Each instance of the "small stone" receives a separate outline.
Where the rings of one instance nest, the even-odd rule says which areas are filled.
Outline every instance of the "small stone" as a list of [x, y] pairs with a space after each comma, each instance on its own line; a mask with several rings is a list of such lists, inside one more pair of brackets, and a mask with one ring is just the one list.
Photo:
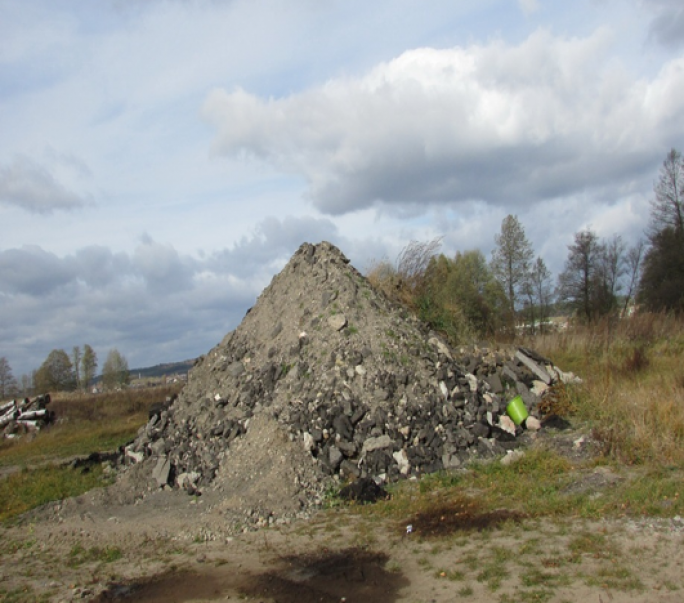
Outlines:
[[502, 430], [512, 435], [516, 435], [516, 426], [512, 419], [507, 415], [500, 415], [498, 425]]
[[536, 395], [541, 397], [549, 388], [547, 384], [543, 382], [538, 380], [534, 380], [533, 385], [530, 391]]
[[331, 446], [329, 450], [329, 462], [331, 467], [336, 471], [343, 459], [343, 455], [341, 451], [337, 447]]
[[144, 454], [141, 452], [136, 452], [127, 448], [125, 452], [125, 456], [130, 459], [135, 463], [137, 463], [142, 462], [144, 458]]
[[314, 439], [312, 435], [308, 432], [304, 432], [303, 436], [303, 440], [304, 448], [307, 452], [311, 452], [315, 445]]
[[157, 462], [152, 474], [153, 479], [155, 479], [159, 487], [161, 487], [167, 484], [169, 479], [171, 464], [169, 460], [165, 457], [160, 457]]
[[328, 318], [328, 323], [331, 328], [336, 331], [342, 330], [347, 324], [347, 320], [344, 314], [336, 314]]
[[372, 437], [365, 440], [363, 444], [362, 451], [362, 455], [380, 449], [390, 447], [392, 446], [392, 441], [389, 435], [385, 434], [377, 437]]
[[242, 362], [235, 362], [227, 367], [226, 371], [231, 377], [236, 378], [243, 374], [245, 372], [245, 368]]
[[410, 464], [406, 450], [403, 449], [393, 453], [393, 458], [397, 463], [399, 470], [402, 475], [408, 475], [410, 468]]
[[440, 390], [445, 399], [448, 399], [449, 395], [449, 391], [444, 381], [440, 381], [439, 384]]
[[526, 420], [525, 423], [526, 428], [531, 431], [538, 431], [541, 427], [541, 423], [536, 417], [529, 415]]

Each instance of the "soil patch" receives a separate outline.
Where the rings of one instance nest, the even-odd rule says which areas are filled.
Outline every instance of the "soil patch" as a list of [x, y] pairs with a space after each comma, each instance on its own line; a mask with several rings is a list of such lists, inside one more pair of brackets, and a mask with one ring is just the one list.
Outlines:
[[477, 510], [474, 502], [463, 500], [441, 505], [414, 515], [408, 523], [410, 527], [410, 532], [428, 538], [443, 537], [460, 531], [464, 532], [479, 531], [497, 527], [506, 522], [519, 523], [527, 516], [521, 513], [504, 509], [487, 512], [481, 512]]
[[95, 599], [94, 603], [135, 601], [141, 603], [182, 603], [188, 601], [224, 599], [232, 595], [281, 603], [338, 603], [342, 601], [373, 601], [383, 603], [391, 603], [397, 600], [399, 590], [410, 583], [401, 573], [386, 571], [385, 566], [390, 558], [387, 554], [356, 548], [350, 548], [334, 552], [325, 550], [321, 553], [293, 555], [280, 558], [276, 563], [277, 567], [260, 572], [242, 575], [232, 568], [222, 567], [206, 572], [169, 572], [136, 582], [112, 584]]
[[285, 566], [281, 569], [250, 577], [238, 588], [242, 594], [260, 599], [264, 598], [282, 603], [338, 603], [342, 601], [374, 601], [386, 603], [396, 602], [399, 590], [410, 583], [401, 573], [386, 571], [385, 566], [390, 557], [386, 554], [355, 548], [334, 552], [327, 552], [288, 557], [283, 560]]

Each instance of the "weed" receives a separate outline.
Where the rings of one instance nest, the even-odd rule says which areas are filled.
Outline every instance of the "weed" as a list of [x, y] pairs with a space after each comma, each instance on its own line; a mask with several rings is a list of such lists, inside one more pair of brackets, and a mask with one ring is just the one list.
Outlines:
[[69, 567], [77, 567], [85, 563], [93, 562], [110, 563], [117, 561], [123, 557], [122, 551], [117, 547], [104, 547], [106, 548], [93, 547], [86, 549], [80, 544], [75, 544], [72, 548], [69, 554], [68, 563]]
[[463, 581], [465, 578], [465, 573], [459, 570], [453, 570], [437, 569], [434, 574], [435, 578], [442, 579], [446, 578], [451, 581]]
[[509, 571], [495, 563], [490, 563], [482, 568], [476, 576], [476, 581], [486, 584], [490, 591], [495, 591], [500, 588], [502, 580], [510, 575]]
[[550, 572], [546, 572], [530, 566], [521, 577], [521, 583], [526, 587], [537, 587], [541, 586], [553, 588], [561, 586], [565, 586], [569, 585], [571, 581], [569, 575]]
[[473, 595], [474, 594], [474, 590], [473, 589], [470, 585], [466, 585], [457, 591], [459, 595], [460, 596], [466, 598], [464, 597], [469, 597]]
[[344, 331], [345, 335], [350, 336], [358, 333], [358, 329], [356, 326], [349, 324], [345, 329]]
[[530, 590], [520, 590], [513, 594], [504, 593], [499, 598], [499, 603], [545, 603], [551, 600], [554, 594], [553, 591], [546, 589], [534, 589]]

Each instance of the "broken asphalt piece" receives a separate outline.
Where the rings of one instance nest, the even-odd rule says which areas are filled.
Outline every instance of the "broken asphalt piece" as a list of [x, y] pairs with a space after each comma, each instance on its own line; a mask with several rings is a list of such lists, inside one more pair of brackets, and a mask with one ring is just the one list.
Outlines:
[[373, 503], [380, 499], [386, 499], [388, 495], [385, 489], [375, 483], [372, 478], [361, 478], [342, 488], [339, 492], [338, 497], [343, 500], [351, 502], [356, 502]]

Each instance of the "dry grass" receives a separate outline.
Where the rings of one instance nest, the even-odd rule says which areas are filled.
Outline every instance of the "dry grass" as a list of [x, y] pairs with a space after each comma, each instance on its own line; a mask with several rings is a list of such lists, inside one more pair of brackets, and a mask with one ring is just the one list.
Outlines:
[[441, 237], [425, 242], [411, 241], [400, 253], [396, 261], [396, 267], [387, 261], [375, 262], [367, 271], [367, 278], [374, 288], [383, 292], [388, 298], [405, 306], [415, 311], [415, 305], [417, 297], [425, 285], [428, 266], [431, 260], [436, 254], [441, 244]]
[[98, 394], [60, 393], [54, 394], [50, 409], [56, 414], [56, 423], [46, 428], [33, 437], [26, 437], [16, 440], [0, 440], [0, 466], [15, 465], [32, 465], [46, 461], [99, 451], [112, 450], [133, 439], [139, 428], [147, 422], [149, 408], [153, 403], [165, 401], [166, 397], [178, 393], [180, 385]]
[[684, 367], [681, 360], [684, 347], [684, 320], [671, 315], [644, 314], [622, 320], [606, 320], [590, 326], [576, 326], [564, 332], [539, 335], [525, 343], [548, 357], [565, 370], [571, 370], [583, 378], [585, 383], [571, 391], [572, 403], [577, 415], [592, 422], [606, 452], [621, 462], [633, 463], [684, 464]]

